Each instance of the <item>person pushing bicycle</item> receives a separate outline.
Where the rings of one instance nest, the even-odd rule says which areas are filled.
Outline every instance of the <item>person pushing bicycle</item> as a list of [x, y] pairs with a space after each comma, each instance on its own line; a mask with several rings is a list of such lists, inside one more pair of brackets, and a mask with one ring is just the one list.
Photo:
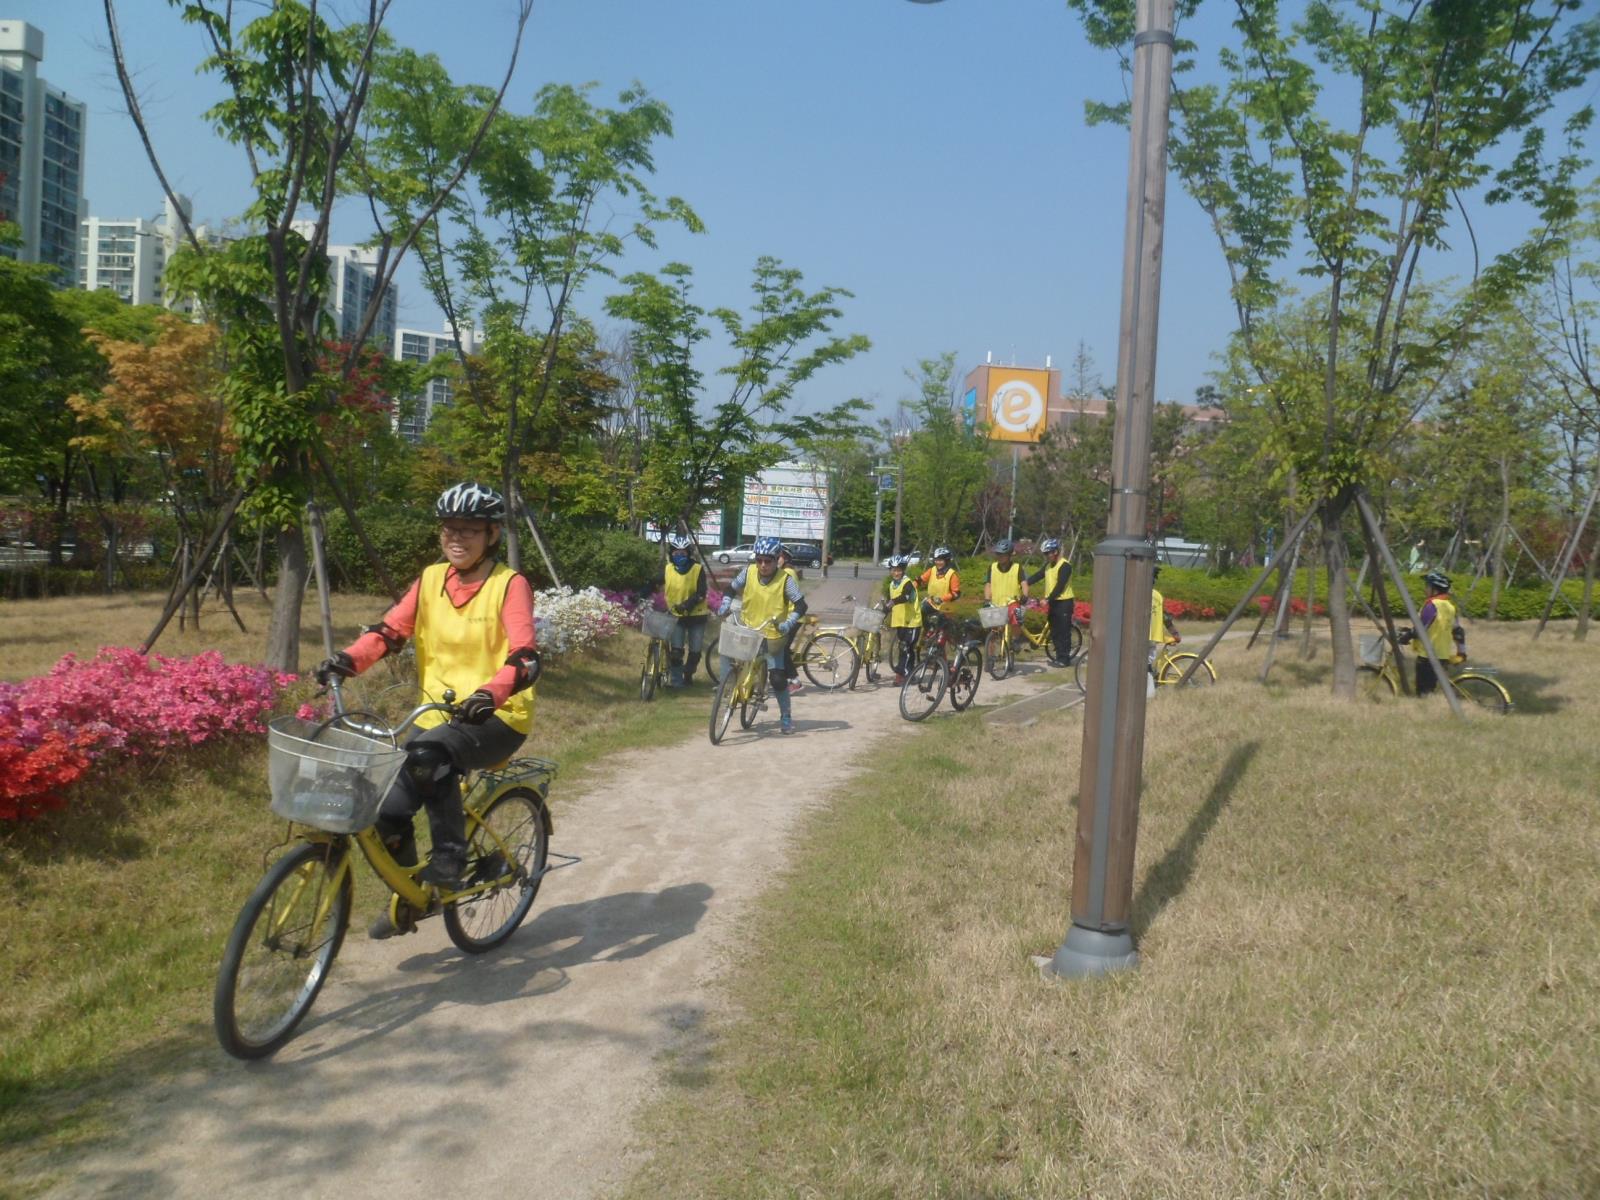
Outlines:
[[922, 607], [924, 625], [932, 617], [949, 614], [961, 593], [961, 583], [959, 575], [953, 567], [951, 550], [946, 546], [940, 545], [932, 552], [933, 566], [924, 571], [917, 582], [923, 593]]
[[[421, 715], [406, 746], [406, 761], [381, 805], [376, 828], [399, 864], [413, 867], [417, 861], [414, 819], [417, 809], [426, 807], [432, 840], [431, 858], [416, 878], [440, 888], [459, 888], [467, 857], [466, 822], [459, 781], [466, 772], [505, 762], [520, 746], [533, 725], [533, 687], [542, 669], [535, 636], [533, 594], [527, 579], [494, 558], [506, 509], [502, 495], [480, 484], [466, 481], [446, 489], [434, 504], [444, 561], [427, 567], [399, 601], [351, 645], [318, 664], [313, 673], [321, 684], [357, 675], [414, 640], [420, 694], [424, 701], [441, 699], [447, 690], [464, 695], [453, 718], [438, 710]], [[381, 939], [397, 933], [386, 909], [368, 932]]]
[[[779, 568], [778, 556], [783, 546], [777, 537], [762, 536], [754, 542], [754, 571], [747, 565], [735, 574], [719, 612], [724, 616], [731, 614], [736, 599], [739, 605], [742, 623], [752, 628], [763, 628], [767, 639], [766, 658], [770, 691], [776, 697], [780, 714], [780, 732], [786, 735], [793, 732], [788, 677], [784, 661], [784, 638], [797, 628], [806, 611], [806, 602], [793, 575]], [[731, 673], [735, 664], [724, 657], [722, 667], [724, 675]]]
[[1072, 567], [1062, 554], [1060, 539], [1050, 536], [1039, 545], [1045, 560], [1040, 570], [1029, 576], [1026, 581], [1030, 586], [1043, 582], [1043, 598], [1047, 604], [1047, 617], [1056, 666], [1068, 666], [1071, 652], [1071, 634], [1075, 601], [1075, 595], [1070, 583]]
[[[1435, 568], [1423, 577], [1428, 594], [1419, 616], [1423, 631], [1441, 664], [1466, 660], [1466, 634], [1457, 620], [1458, 609], [1450, 594], [1452, 583], [1447, 575]], [[1438, 688], [1438, 680], [1423, 643], [1414, 630], [1401, 630], [1400, 641], [1411, 643], [1415, 658], [1416, 695], [1421, 699]]]
[[1014, 545], [1010, 539], [1001, 539], [993, 544], [992, 549], [995, 559], [990, 565], [984, 588], [984, 597], [990, 604], [1008, 607], [1010, 622], [1021, 628], [1020, 606], [1029, 596], [1028, 581], [1023, 577], [1020, 563], [1013, 560]]
[[1153, 694], [1154, 688], [1154, 666], [1157, 657], [1164, 645], [1181, 643], [1181, 635], [1164, 606], [1164, 598], [1161, 591], [1153, 585], [1159, 577], [1161, 568], [1156, 565], [1152, 574], [1151, 620], [1149, 634], [1149, 661], [1151, 665], [1151, 678], [1148, 690]]
[[904, 684], [906, 676], [915, 668], [915, 647], [923, 626], [922, 612], [918, 602], [918, 591], [914, 581], [906, 577], [907, 556], [896, 554], [889, 558], [890, 576], [885, 580], [884, 595], [889, 613], [889, 624], [897, 637], [895, 683]]
[[[707, 604], [708, 584], [702, 564], [692, 561], [690, 551], [694, 541], [686, 534], [674, 533], [668, 536], [669, 559], [664, 569], [663, 591], [668, 611], [679, 619], [669, 646], [669, 687], [680, 688], [691, 682], [702, 657], [709, 608]], [[685, 646], [689, 654], [685, 665]]]

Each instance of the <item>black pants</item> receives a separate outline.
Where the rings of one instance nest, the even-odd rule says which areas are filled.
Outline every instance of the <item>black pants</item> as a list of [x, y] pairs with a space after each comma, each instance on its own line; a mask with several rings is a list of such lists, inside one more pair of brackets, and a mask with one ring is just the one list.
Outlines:
[[1438, 688], [1438, 681], [1431, 661], [1425, 656], [1419, 656], [1415, 659], [1416, 669], [1415, 679], [1416, 687], [1416, 693], [1419, 698], [1430, 694]]
[[915, 668], [917, 660], [916, 649], [917, 641], [923, 631], [919, 626], [892, 628], [897, 640], [893, 653], [893, 660], [891, 664], [896, 674], [909, 675]]
[[1048, 602], [1048, 619], [1051, 641], [1056, 660], [1064, 665], [1070, 661], [1071, 637], [1075, 599], [1053, 599]]
[[445, 724], [422, 731], [407, 741], [407, 763], [402, 767], [381, 806], [376, 828], [391, 846], [405, 846], [413, 837], [413, 819], [418, 809], [426, 806], [434, 851], [465, 855], [466, 845], [465, 815], [460, 786], [461, 777], [467, 771], [493, 766], [509, 758], [521, 745], [525, 737], [494, 716], [481, 725]]

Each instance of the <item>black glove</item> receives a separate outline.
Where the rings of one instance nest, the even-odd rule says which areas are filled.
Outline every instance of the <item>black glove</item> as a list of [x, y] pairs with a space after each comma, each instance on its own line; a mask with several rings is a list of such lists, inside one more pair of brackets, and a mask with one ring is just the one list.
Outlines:
[[1416, 637], [1415, 630], [1411, 627], [1402, 627], [1397, 630], [1396, 639], [1400, 644], [1408, 644]]
[[493, 696], [487, 690], [479, 689], [468, 696], [459, 704], [458, 715], [463, 723], [473, 725], [482, 724], [492, 716], [497, 706]]
[[326, 688], [333, 677], [348, 678], [354, 677], [357, 673], [353, 659], [345, 651], [336, 651], [333, 656], [320, 662], [313, 670], [313, 676], [322, 687]]

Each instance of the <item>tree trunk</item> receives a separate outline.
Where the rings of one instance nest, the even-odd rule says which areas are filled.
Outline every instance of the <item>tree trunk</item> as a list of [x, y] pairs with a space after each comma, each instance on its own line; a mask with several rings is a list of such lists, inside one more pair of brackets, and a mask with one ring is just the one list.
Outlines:
[[1332, 691], [1335, 696], [1353, 700], [1356, 694], [1356, 665], [1350, 626], [1345, 548], [1341, 530], [1342, 516], [1349, 503], [1348, 498], [1341, 497], [1334, 500], [1325, 501], [1322, 508], [1322, 556], [1328, 573], [1327, 602], [1332, 649], [1333, 671]]
[[276, 536], [279, 564], [272, 615], [268, 630], [266, 665], [280, 671], [299, 673], [299, 643], [301, 608], [309, 574], [305, 540], [302, 528], [297, 524], [278, 531]]

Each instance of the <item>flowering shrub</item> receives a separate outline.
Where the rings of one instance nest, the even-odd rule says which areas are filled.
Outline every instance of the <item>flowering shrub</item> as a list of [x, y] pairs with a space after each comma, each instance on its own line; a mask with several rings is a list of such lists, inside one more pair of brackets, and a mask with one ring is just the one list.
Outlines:
[[[723, 603], [724, 595], [714, 586], [710, 586], [707, 591], [706, 602], [711, 612], [715, 614]], [[656, 611], [663, 612], [667, 611], [667, 604], [664, 591], [658, 588], [651, 596], [648, 603], [650, 607]], [[634, 624], [638, 622], [636, 613]]]
[[[1289, 612], [1292, 616], [1304, 616], [1307, 610], [1306, 602], [1302, 599], [1297, 597], [1291, 597], [1288, 604]], [[1265, 595], [1258, 595], [1254, 601], [1260, 612], [1265, 613], [1273, 608], [1273, 598]], [[1324, 603], [1316, 602], [1312, 609], [1313, 614], [1319, 616], [1325, 616], [1327, 611]]]
[[637, 622], [638, 618], [619, 603], [610, 599], [599, 588], [589, 587], [579, 591], [564, 587], [541, 590], [535, 593], [535, 632], [540, 651], [546, 658], [557, 658], [581, 651]]
[[625, 623], [634, 628], [639, 626], [643, 609], [650, 603], [643, 595], [607, 589], [600, 589], [600, 594], [606, 601], [619, 607], [625, 612]]
[[104, 648], [89, 661], [67, 654], [47, 675], [18, 683], [0, 683], [0, 820], [23, 820], [64, 805], [62, 791], [99, 759], [112, 755], [145, 756], [178, 745], [198, 744], [234, 732], [261, 732], [262, 718], [280, 689], [296, 678], [258, 666], [226, 664], [219, 653], [209, 652], [185, 659], [143, 654], [128, 648]]

